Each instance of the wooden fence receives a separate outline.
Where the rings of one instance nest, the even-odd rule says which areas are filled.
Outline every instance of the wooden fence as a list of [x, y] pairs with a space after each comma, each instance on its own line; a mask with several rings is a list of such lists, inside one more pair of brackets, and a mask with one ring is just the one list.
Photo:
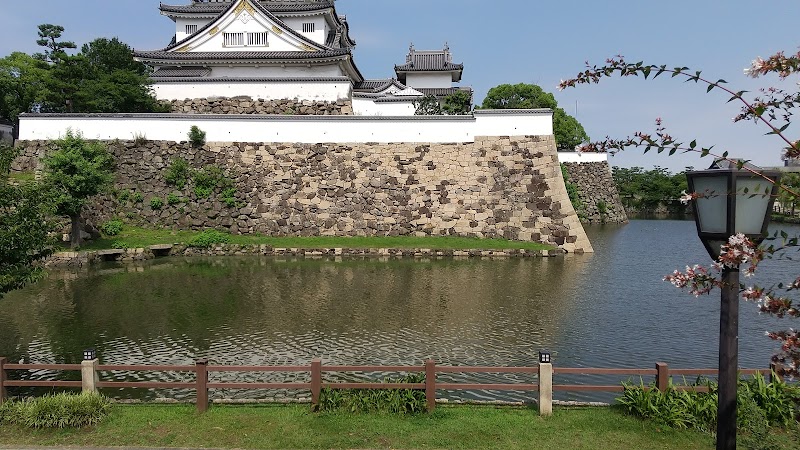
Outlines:
[[[548, 415], [552, 410], [552, 391], [591, 392], [623, 392], [622, 383], [611, 385], [553, 384], [553, 375], [601, 375], [654, 377], [656, 389], [666, 390], [673, 376], [717, 376], [717, 369], [670, 369], [666, 363], [656, 363], [655, 369], [625, 368], [565, 368], [544, 364], [528, 367], [499, 367], [443, 366], [430, 359], [421, 366], [363, 366], [323, 365], [320, 359], [315, 359], [308, 365], [284, 366], [232, 366], [210, 365], [206, 359], [197, 360], [195, 365], [101, 365], [97, 359], [84, 361], [80, 364], [12, 364], [0, 356], [0, 405], [8, 398], [6, 387], [80, 388], [85, 392], [97, 392], [102, 388], [191, 389], [196, 391], [196, 403], [198, 411], [205, 412], [209, 405], [208, 390], [214, 389], [310, 390], [312, 405], [318, 405], [322, 389], [414, 389], [425, 390], [428, 411], [435, 410], [437, 390], [539, 391], [539, 411]], [[425, 373], [425, 383], [381, 383], [323, 382], [323, 373], [352, 372], [369, 373], [380, 372]], [[538, 383], [507, 383], [501, 384], [436, 382], [437, 374], [510, 373], [537, 375]], [[245, 383], [212, 381], [208, 375], [214, 373], [310, 373], [310, 382], [279, 383], [249, 382]], [[132, 381], [101, 381], [99, 373], [109, 371], [146, 372], [182, 372], [195, 374], [193, 382]], [[81, 381], [62, 381], [24, 380], [8, 376], [8, 372], [37, 371], [43, 370], [64, 371], [81, 371]], [[739, 372], [743, 375], [763, 374], [770, 377], [779, 372], [773, 364], [769, 369], [744, 369]], [[704, 391], [704, 386], [676, 385], [676, 389]]]

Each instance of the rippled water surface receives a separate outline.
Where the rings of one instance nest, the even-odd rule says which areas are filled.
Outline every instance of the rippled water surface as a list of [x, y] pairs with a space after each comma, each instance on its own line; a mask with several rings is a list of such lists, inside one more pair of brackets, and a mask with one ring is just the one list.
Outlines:
[[[271, 258], [163, 259], [140, 265], [110, 264], [79, 272], [53, 272], [44, 281], [0, 300], [0, 354], [15, 362], [78, 362], [83, 348], [96, 347], [104, 364], [189, 364], [201, 356], [220, 364], [305, 364], [317, 356], [331, 364], [420, 364], [430, 356], [445, 365], [534, 365], [538, 349], [551, 349], [556, 365], [574, 367], [651, 367], [659, 360], [676, 367], [713, 367], [717, 364], [718, 294], [697, 300], [660, 281], [664, 274], [690, 263], [707, 262], [708, 258], [696, 237], [693, 221], [635, 221], [625, 226], [608, 226], [587, 229], [597, 253], [545, 259], [452, 259], [430, 260], [392, 259], [311, 260]], [[766, 367], [775, 348], [763, 331], [788, 324], [758, 315], [754, 305], [744, 304], [740, 315], [740, 364], [745, 367]], [[796, 277], [800, 263], [766, 261], [758, 281], [764, 285]], [[471, 392], [447, 395], [456, 398], [520, 400], [532, 394]], [[559, 393], [556, 398], [608, 400], [614, 396]], [[503, 379], [522, 381], [518, 376], [476, 375], [469, 380], [493, 382]], [[120, 393], [151, 398], [165, 395], [183, 397], [187, 392], [161, 392]], [[140, 379], [180, 380], [183, 374], [139, 374]], [[556, 379], [557, 383], [577, 382], [592, 383], [605, 380], [585, 376]], [[254, 398], [254, 392], [214, 392], [216, 396]], [[34, 379], [54, 376], [48, 372], [33, 375]], [[800, 227], [786, 227], [789, 232], [800, 235]], [[253, 375], [247, 380], [270, 379]], [[339, 378], [361, 378], [351, 374]]]

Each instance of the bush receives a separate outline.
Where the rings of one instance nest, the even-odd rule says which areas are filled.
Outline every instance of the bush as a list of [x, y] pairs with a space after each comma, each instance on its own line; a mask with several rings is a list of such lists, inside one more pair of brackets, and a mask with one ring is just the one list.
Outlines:
[[107, 415], [111, 405], [109, 400], [97, 394], [74, 394], [63, 393], [22, 401], [11, 401], [4, 404], [0, 409], [0, 422], [32, 428], [78, 428], [97, 424]]
[[228, 186], [232, 184], [232, 181], [226, 179], [223, 171], [220, 167], [213, 166], [207, 166], [200, 170], [194, 171], [192, 175], [192, 180], [195, 186], [194, 190], [197, 197], [200, 198], [207, 198], [211, 196], [215, 188]]
[[190, 247], [201, 248], [208, 248], [215, 244], [220, 244], [229, 242], [230, 238], [228, 234], [223, 233], [216, 230], [205, 230], [197, 235], [189, 241], [187, 245]]
[[188, 162], [182, 158], [175, 158], [171, 163], [165, 175], [165, 180], [168, 185], [176, 187], [178, 189], [183, 189], [191, 174], [190, 168]]
[[236, 189], [232, 187], [228, 187], [222, 191], [221, 196], [224, 203], [229, 207], [235, 207], [237, 203], [235, 197], [236, 193]]
[[117, 198], [119, 202], [120, 203], [125, 204], [128, 200], [130, 197], [130, 191], [124, 190], [123, 191], [119, 191], [117, 194]]
[[200, 147], [204, 145], [206, 141], [206, 132], [203, 131], [198, 127], [194, 125], [190, 128], [188, 135], [189, 140], [194, 147]]
[[131, 198], [134, 203], [142, 203], [144, 200], [144, 198], [142, 194], [138, 192], [134, 192], [131, 197]]
[[[624, 384], [625, 390], [622, 397], [616, 399], [629, 414], [655, 421], [660, 424], [675, 428], [694, 428], [708, 432], [715, 431], [717, 421], [718, 383], [708, 380], [700, 380], [695, 385], [707, 386], [709, 392], [677, 391], [671, 383], [665, 392], [660, 392], [652, 386]], [[788, 426], [794, 423], [797, 417], [797, 409], [800, 402], [800, 389], [777, 380], [769, 383], [759, 374], [750, 379], [739, 381], [737, 396], [739, 428], [745, 432], [757, 434], [761, 432], [760, 428], [771, 426]]]
[[150, 200], [150, 205], [152, 209], [156, 210], [160, 210], [163, 206], [164, 203], [162, 199], [158, 197], [155, 197]]
[[119, 235], [122, 231], [123, 227], [123, 221], [116, 219], [115, 220], [111, 220], [102, 224], [100, 228], [103, 234], [107, 236], [115, 236]]
[[[337, 390], [325, 388], [321, 393], [319, 407], [319, 411], [331, 411], [343, 409], [350, 412], [368, 412], [381, 411], [396, 414], [416, 414], [426, 411], [426, 404], [425, 391], [421, 389], [373, 389], [365, 390], [359, 389]], [[384, 380], [385, 383], [425, 383], [425, 375], [417, 374], [410, 374], [397, 381]]]
[[167, 197], [167, 203], [170, 205], [174, 205], [184, 202], [182, 201], [184, 200], [174, 193], [170, 193]]

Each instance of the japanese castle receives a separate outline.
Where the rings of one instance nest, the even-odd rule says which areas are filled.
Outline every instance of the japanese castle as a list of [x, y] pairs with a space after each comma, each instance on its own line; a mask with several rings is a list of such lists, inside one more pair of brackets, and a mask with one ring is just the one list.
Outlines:
[[356, 65], [353, 55], [355, 44], [346, 17], [337, 13], [334, 0], [192, 0], [188, 5], [160, 5], [161, 14], [173, 20], [176, 26], [175, 36], [168, 46], [160, 50], [135, 52], [136, 59], [154, 67], [153, 88], [157, 99], [168, 101], [195, 99], [246, 97], [265, 100], [289, 99], [322, 102], [346, 102], [352, 106], [352, 114], [396, 116], [413, 115], [415, 111], [413, 102], [429, 94], [441, 99], [459, 90], [465, 90], [472, 96], [471, 88], [453, 86], [461, 80], [464, 65], [454, 63], [448, 46], [436, 51], [417, 51], [412, 44], [404, 64], [395, 66], [396, 79], [366, 79]]

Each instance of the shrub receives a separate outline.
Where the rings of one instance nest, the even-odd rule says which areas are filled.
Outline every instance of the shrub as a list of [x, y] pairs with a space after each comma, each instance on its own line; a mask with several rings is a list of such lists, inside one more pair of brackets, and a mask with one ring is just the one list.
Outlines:
[[125, 249], [132, 248], [131, 245], [124, 241], [115, 241], [110, 245], [115, 249]]
[[123, 204], [127, 202], [130, 197], [130, 191], [124, 190], [117, 192], [117, 200], [121, 203]]
[[144, 198], [142, 194], [138, 192], [134, 192], [131, 197], [131, 198], [134, 203], [142, 203], [144, 200]]
[[184, 200], [174, 193], [170, 193], [167, 197], [167, 203], [170, 205], [174, 205], [184, 202], [182, 201]]
[[116, 236], [122, 232], [123, 226], [123, 221], [116, 219], [105, 222], [100, 226], [102, 233], [108, 236]]
[[[660, 392], [652, 385], [647, 389], [643, 383], [639, 385], [624, 384], [625, 391], [618, 401], [629, 414], [655, 421], [663, 425], [675, 428], [694, 428], [704, 431], [711, 432], [716, 428], [717, 416], [718, 388], [717, 383], [709, 380], [704, 380], [694, 384], [706, 386], [709, 392], [678, 391], [670, 384], [666, 392]], [[751, 433], [758, 433], [760, 428], [771, 426], [788, 426], [796, 421], [798, 404], [800, 404], [800, 390], [781, 381], [767, 383], [762, 375], [758, 374], [749, 380], [740, 380], [737, 392], [738, 414], [738, 422], [741, 429]]]
[[189, 140], [194, 147], [200, 147], [204, 145], [206, 141], [206, 133], [200, 129], [194, 124], [190, 129], [188, 136]]
[[32, 428], [78, 428], [97, 424], [107, 415], [111, 405], [109, 400], [97, 394], [75, 394], [61, 393], [23, 401], [11, 401], [0, 407], [0, 420], [5, 423]]
[[183, 189], [191, 174], [190, 168], [188, 162], [182, 158], [177, 158], [172, 161], [165, 175], [165, 180], [168, 185], [176, 187], [178, 189]]
[[211, 196], [215, 188], [225, 186], [223, 185], [233, 184], [225, 178], [223, 170], [221, 168], [211, 165], [213, 166], [207, 166], [200, 170], [194, 171], [192, 175], [192, 180], [195, 186], [194, 190], [197, 197], [200, 198], [207, 198]]
[[134, 132], [133, 135], [134, 143], [139, 146], [145, 145], [148, 141], [147, 137], [146, 136], [143, 132]]
[[[319, 411], [330, 411], [343, 409], [350, 412], [367, 412], [380, 411], [398, 414], [416, 414], [425, 411], [426, 407], [425, 391], [420, 389], [377, 389], [363, 390], [357, 389], [341, 390], [327, 389], [322, 390], [319, 406]], [[418, 374], [410, 374], [397, 381], [383, 380], [387, 383], [424, 383], [425, 379], [424, 375]]]
[[205, 230], [194, 237], [186, 244], [190, 247], [201, 248], [208, 248], [215, 244], [227, 243], [230, 239], [229, 235], [216, 230]]
[[224, 203], [229, 207], [235, 207], [237, 203], [235, 197], [236, 193], [236, 189], [232, 187], [228, 187], [222, 191], [221, 196]]
[[160, 210], [163, 206], [164, 203], [162, 199], [158, 197], [155, 197], [150, 200], [150, 205], [152, 209], [156, 210]]

